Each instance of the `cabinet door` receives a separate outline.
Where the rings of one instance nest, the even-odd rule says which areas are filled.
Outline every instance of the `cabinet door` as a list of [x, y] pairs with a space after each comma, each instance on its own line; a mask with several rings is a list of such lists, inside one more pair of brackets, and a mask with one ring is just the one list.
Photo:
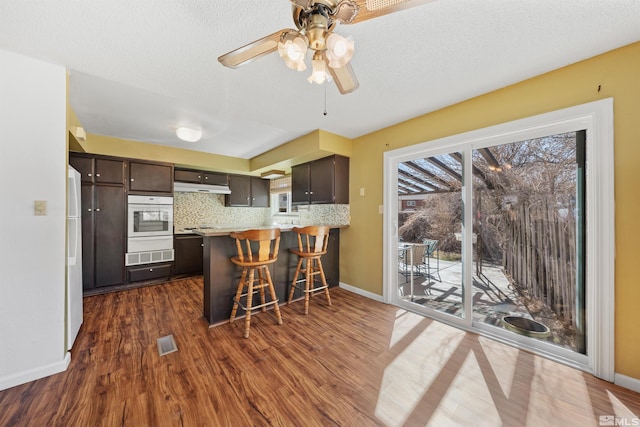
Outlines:
[[203, 172], [202, 177], [202, 183], [206, 184], [217, 185], [228, 185], [228, 175], [226, 174], [210, 172]]
[[310, 202], [313, 204], [330, 203], [334, 203], [334, 157], [327, 157], [310, 163], [310, 169], [309, 174], [310, 178]]
[[269, 207], [269, 191], [270, 181], [262, 178], [252, 177], [251, 180], [251, 205], [254, 207]]
[[229, 178], [229, 185], [231, 192], [231, 194], [225, 196], [226, 206], [235, 206], [246, 207], [251, 206], [251, 190], [251, 176], [230, 175]]
[[176, 169], [174, 172], [174, 181], [178, 182], [197, 183], [201, 183], [202, 179], [202, 173], [198, 171], [188, 170], [180, 170]]
[[169, 165], [148, 163], [133, 161], [129, 161], [129, 173], [130, 177], [129, 188], [131, 192], [148, 193], [172, 193], [173, 189], [173, 167]]
[[95, 169], [94, 182], [97, 183], [123, 184], [125, 177], [125, 161], [107, 159], [95, 158]]
[[349, 158], [336, 155], [334, 158], [334, 203], [339, 204], [349, 204]]
[[309, 204], [309, 164], [303, 164], [292, 167], [292, 204]]
[[94, 247], [95, 249], [94, 230], [94, 214], [93, 210], [94, 200], [94, 185], [83, 182], [81, 186], [81, 212], [82, 234], [82, 262], [83, 290], [90, 290], [95, 288], [95, 269], [94, 271], [95, 260]]
[[95, 286], [99, 287], [124, 284], [124, 261], [126, 242], [126, 227], [125, 194], [124, 187], [97, 185], [94, 187], [95, 197], [94, 210], [95, 236]]
[[175, 271], [175, 275], [199, 275], [203, 273], [203, 237], [195, 235], [176, 235], [174, 239]]
[[94, 162], [93, 158], [70, 155], [69, 158], [69, 164], [81, 174], [81, 182], [93, 182], [94, 168]]

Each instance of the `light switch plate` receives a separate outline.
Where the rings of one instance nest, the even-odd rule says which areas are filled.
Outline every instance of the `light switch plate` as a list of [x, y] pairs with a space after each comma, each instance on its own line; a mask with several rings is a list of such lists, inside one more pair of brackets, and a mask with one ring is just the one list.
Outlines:
[[37, 216], [46, 216], [47, 214], [47, 204], [46, 200], [35, 200], [34, 203], [34, 215]]

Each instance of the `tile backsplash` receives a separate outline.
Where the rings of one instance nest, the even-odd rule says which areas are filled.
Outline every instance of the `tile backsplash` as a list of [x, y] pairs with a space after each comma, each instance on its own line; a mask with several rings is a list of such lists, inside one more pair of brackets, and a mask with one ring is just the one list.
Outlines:
[[[228, 226], [259, 226], [280, 221], [272, 218], [270, 208], [224, 207], [224, 195], [217, 194], [185, 193], [180, 192], [174, 194], [174, 223], [176, 229], [189, 226], [198, 226], [202, 225], [227, 227]], [[306, 225], [348, 225], [350, 220], [349, 205], [309, 205], [300, 208], [299, 219], [293, 221], [297, 224]], [[289, 216], [283, 222], [291, 222]]]

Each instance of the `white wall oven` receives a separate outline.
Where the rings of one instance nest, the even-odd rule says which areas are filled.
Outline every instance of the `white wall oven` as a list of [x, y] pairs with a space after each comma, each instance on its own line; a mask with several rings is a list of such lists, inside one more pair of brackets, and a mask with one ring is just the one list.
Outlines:
[[169, 261], [173, 260], [173, 197], [162, 196], [128, 195], [128, 241], [126, 260], [126, 266]]

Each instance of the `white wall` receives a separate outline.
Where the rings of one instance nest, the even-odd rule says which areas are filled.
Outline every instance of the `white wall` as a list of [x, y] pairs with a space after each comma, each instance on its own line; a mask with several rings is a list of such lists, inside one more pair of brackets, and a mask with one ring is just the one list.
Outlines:
[[[62, 67], [0, 50], [0, 390], [65, 370], [70, 359], [65, 350], [64, 324], [65, 304], [66, 172], [66, 70]], [[33, 216], [34, 200], [47, 201], [47, 216]]]

